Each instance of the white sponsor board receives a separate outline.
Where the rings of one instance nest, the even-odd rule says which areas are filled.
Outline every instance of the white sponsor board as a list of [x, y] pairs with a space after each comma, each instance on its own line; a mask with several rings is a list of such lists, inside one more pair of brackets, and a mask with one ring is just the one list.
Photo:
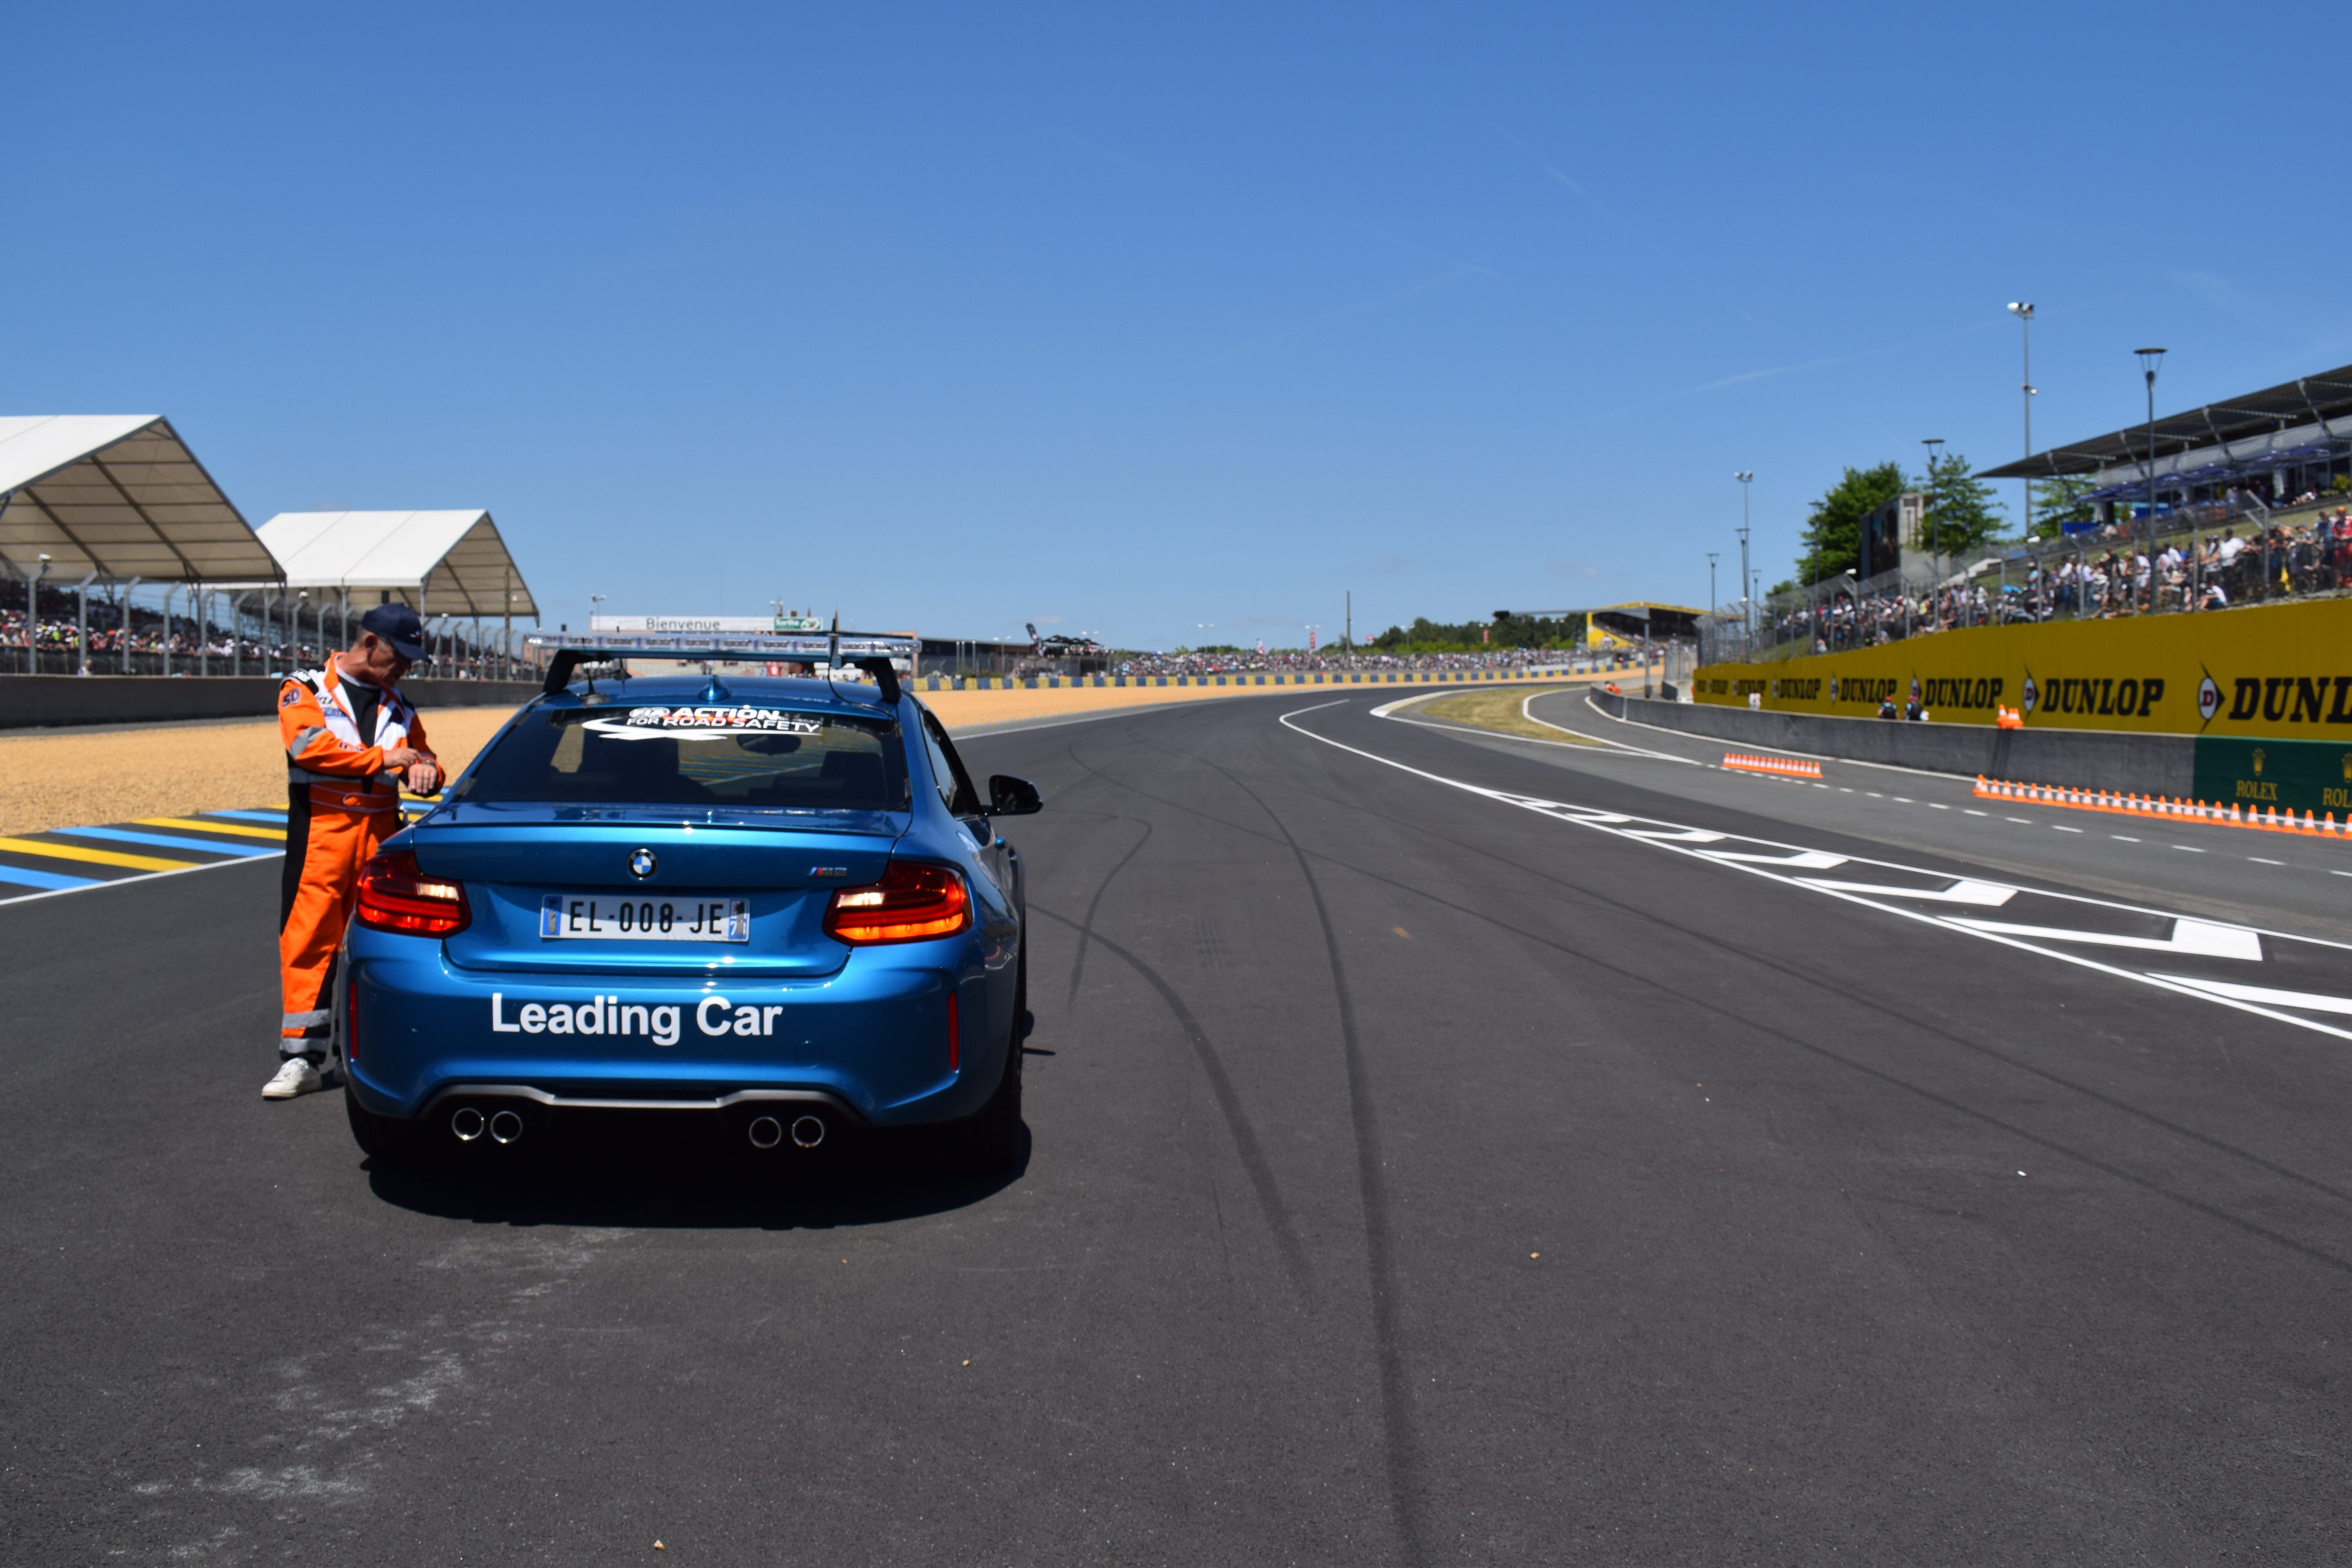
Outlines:
[[685, 634], [803, 632], [823, 632], [824, 623], [803, 617], [730, 616], [592, 616], [591, 632]]

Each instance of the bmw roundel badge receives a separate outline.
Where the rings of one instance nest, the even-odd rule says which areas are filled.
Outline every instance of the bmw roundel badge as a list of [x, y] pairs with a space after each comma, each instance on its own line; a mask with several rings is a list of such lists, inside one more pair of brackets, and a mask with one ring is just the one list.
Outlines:
[[636, 879], [643, 880], [654, 875], [657, 868], [657, 859], [650, 849], [641, 847], [632, 851], [628, 858], [628, 868]]

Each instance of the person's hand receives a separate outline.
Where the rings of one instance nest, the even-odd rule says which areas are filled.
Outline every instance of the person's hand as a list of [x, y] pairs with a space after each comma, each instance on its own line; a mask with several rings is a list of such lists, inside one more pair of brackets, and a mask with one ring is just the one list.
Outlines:
[[386, 748], [383, 753], [383, 765], [386, 771], [405, 772], [425, 759], [423, 753], [408, 746], [402, 745]]
[[417, 760], [411, 763], [406, 770], [406, 783], [409, 790], [415, 795], [431, 795], [440, 784], [440, 773], [436, 761], [418, 754]]

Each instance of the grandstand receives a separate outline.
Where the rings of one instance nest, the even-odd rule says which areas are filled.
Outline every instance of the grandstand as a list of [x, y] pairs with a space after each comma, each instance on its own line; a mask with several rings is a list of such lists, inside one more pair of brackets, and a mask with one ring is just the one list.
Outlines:
[[[2352, 365], [2159, 417], [2151, 427], [2144, 423], [2052, 448], [1983, 473], [1985, 479], [2076, 480], [2089, 486], [2062, 511], [2056, 538], [1991, 544], [1963, 559], [1932, 563], [1906, 548], [1888, 569], [1832, 578], [1774, 595], [1754, 607], [1753, 632], [1745, 603], [1701, 619], [1698, 631], [1702, 664], [1773, 659], [1845, 651], [1962, 627], [2151, 616], [2336, 595], [2352, 587]], [[1879, 566], [1882, 552], [1872, 549], [1865, 564]]]
[[318, 629], [318, 647], [337, 646], [348, 645], [352, 608], [396, 600], [409, 604], [426, 623], [429, 655], [421, 668], [433, 676], [513, 678], [517, 663], [512, 624], [520, 616], [538, 620], [539, 606], [493, 520], [486, 510], [465, 510], [278, 513], [261, 526], [257, 534], [281, 565], [292, 643], [300, 645], [300, 623], [307, 614]]
[[2088, 478], [2094, 488], [2079, 499], [2094, 514], [2074, 526], [2078, 531], [2103, 528], [2144, 513], [2152, 476], [2158, 518], [2174, 510], [2257, 507], [2271, 512], [2322, 503], [2352, 489], [2352, 364], [2226, 399], [2040, 452], [2016, 462], [1984, 471], [1980, 478], [2033, 479]]
[[1495, 611], [1495, 618], [1554, 619], [1582, 617], [1585, 625], [1585, 646], [1588, 651], [1614, 651], [1654, 644], [1691, 640], [1705, 612], [1693, 607], [1653, 602], [1630, 602], [1590, 608]]
[[[278, 563], [168, 420], [159, 416], [0, 416], [0, 553], [23, 588], [0, 613], [0, 639], [9, 650], [0, 666], [10, 672], [88, 670], [103, 663], [131, 673], [134, 652], [160, 652], [161, 673], [172, 674], [171, 605], [182, 593], [199, 620], [223, 584], [236, 579], [277, 580]], [[142, 585], [162, 598], [161, 637], [139, 630], [131, 597]]]

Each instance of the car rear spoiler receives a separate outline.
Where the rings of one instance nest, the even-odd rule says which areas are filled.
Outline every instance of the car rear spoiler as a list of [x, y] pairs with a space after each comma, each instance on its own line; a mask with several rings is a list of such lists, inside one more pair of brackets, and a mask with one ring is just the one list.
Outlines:
[[914, 659], [919, 647], [917, 639], [908, 635], [844, 633], [833, 634], [719, 634], [602, 633], [582, 637], [528, 637], [525, 646], [550, 655], [543, 689], [550, 696], [566, 690], [579, 664], [608, 662], [634, 654], [667, 660], [752, 662], [774, 659], [825, 663], [830, 668], [850, 665], [874, 677], [886, 701], [895, 704], [900, 693], [894, 658]]

